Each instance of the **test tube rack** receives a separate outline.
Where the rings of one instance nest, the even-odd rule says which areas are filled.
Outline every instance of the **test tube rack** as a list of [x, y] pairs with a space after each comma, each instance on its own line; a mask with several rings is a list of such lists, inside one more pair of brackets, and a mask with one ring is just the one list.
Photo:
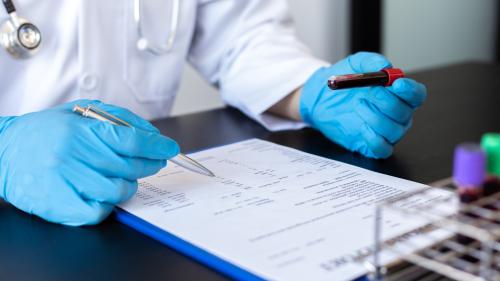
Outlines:
[[[425, 200], [436, 187], [430, 187], [396, 198], [388, 199], [377, 205], [375, 212], [374, 254], [362, 261], [371, 273], [370, 276], [372, 280], [402, 280], [406, 270], [410, 273], [418, 268], [438, 274], [447, 280], [474, 281], [500, 281], [500, 193], [485, 197], [470, 204], [459, 203], [457, 196], [453, 192], [448, 196], [439, 199], [441, 204], [460, 204], [456, 212], [446, 214], [436, 209], [416, 206], [408, 208], [404, 200], [409, 200], [413, 196], [420, 196]], [[394, 244], [394, 238], [389, 240], [382, 240], [384, 212], [398, 212], [409, 219], [424, 219], [427, 224], [424, 232], [420, 227], [418, 233], [413, 230], [399, 235], [403, 237], [418, 235], [420, 239], [431, 239], [426, 233], [437, 230], [443, 230], [450, 234], [444, 239], [428, 241], [427, 246], [409, 253], [400, 251], [401, 247], [394, 246], [399, 243], [412, 243], [412, 239]], [[408, 265], [399, 270], [397, 278], [386, 273], [391, 269], [388, 265], [382, 266], [380, 261], [383, 252], [389, 252], [400, 257], [399, 266], [402, 262]], [[417, 249], [417, 245], [406, 245]]]

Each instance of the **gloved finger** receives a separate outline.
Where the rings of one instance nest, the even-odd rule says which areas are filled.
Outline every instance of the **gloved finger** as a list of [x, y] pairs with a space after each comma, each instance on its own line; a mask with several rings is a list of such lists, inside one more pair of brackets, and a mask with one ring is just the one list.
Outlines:
[[98, 224], [108, 217], [113, 210], [114, 206], [111, 204], [96, 201], [88, 200], [90, 201], [80, 200], [79, 204], [75, 206], [75, 212], [69, 220], [63, 221], [59, 221], [59, 223], [72, 226], [90, 225], [94, 225]]
[[[80, 144], [84, 146], [79, 149], [73, 151], [74, 158], [84, 165], [82, 168], [90, 168], [107, 177], [116, 177], [134, 181], [135, 180], [155, 174], [166, 165], [166, 159], [151, 159], [139, 157], [131, 157], [118, 154], [113, 146], [114, 144], [107, 143], [104, 141], [92, 131], [92, 126], [101, 126], [103, 123], [97, 120], [89, 120], [89, 124], [87, 128], [91, 128], [88, 133], [83, 136], [86, 141]], [[114, 125], [106, 124], [107, 126], [111, 127]], [[125, 129], [132, 129], [127, 127], [121, 127]], [[90, 158], [89, 155], [95, 155]]]
[[382, 69], [389, 68], [393, 65], [382, 55], [377, 53], [367, 52], [359, 52], [349, 56], [343, 60], [339, 62], [338, 68], [345, 73], [338, 73], [341, 74], [347, 74], [356, 73], [373, 72], [379, 71]]
[[157, 133], [161, 132], [148, 121], [135, 114], [127, 109], [120, 107], [103, 103], [99, 105], [96, 105], [98, 109], [105, 111], [125, 121], [134, 127], [147, 131]]
[[362, 135], [366, 145], [366, 150], [359, 152], [368, 157], [375, 158], [375, 159], [386, 158], [392, 154], [393, 150], [393, 146], [386, 141], [386, 139], [379, 135], [374, 131], [367, 125], [363, 125], [361, 129]]
[[402, 125], [407, 124], [412, 117], [414, 110], [408, 104], [404, 102], [391, 92], [382, 87], [373, 87], [364, 95], [363, 100], [364, 100], [373, 105], [383, 114], [387, 116], [396, 122]]
[[87, 176], [78, 178], [77, 182], [74, 178], [72, 184], [78, 194], [86, 201], [94, 201], [116, 205], [129, 199], [134, 195], [137, 190], [137, 181], [131, 181], [120, 178], [108, 178], [96, 172], [87, 172]]
[[111, 213], [114, 208], [112, 204], [105, 203], [89, 200], [83, 200], [75, 191], [75, 195], [71, 197], [65, 197], [64, 202], [53, 202], [56, 204], [62, 204], [66, 205], [65, 207], [59, 206], [59, 210], [64, 210], [64, 212], [51, 213], [44, 218], [52, 222], [59, 223], [70, 226], [93, 225], [100, 223], [102, 221]]
[[356, 107], [356, 112], [359, 117], [374, 131], [379, 135], [385, 138], [389, 143], [394, 144], [398, 142], [402, 138], [406, 132], [406, 128], [402, 125], [394, 121], [383, 114], [377, 109], [365, 102], [361, 101]]
[[425, 85], [419, 83], [412, 79], [406, 78], [399, 78], [389, 87], [386, 88], [414, 108], [418, 107], [424, 103], [427, 97], [427, 91]]
[[132, 181], [156, 174], [158, 171], [166, 166], [166, 160], [155, 160], [143, 158], [134, 158], [123, 156], [117, 156], [118, 159], [115, 158], [112, 164], [106, 163], [95, 163], [99, 161], [93, 161], [92, 166], [102, 174], [108, 177], [115, 177], [122, 178], [127, 180]]
[[95, 134], [95, 135], [99, 137], [103, 143], [108, 145], [114, 152], [120, 155], [135, 158], [144, 158], [156, 160], [164, 160], [169, 159], [175, 156], [179, 153], [180, 149], [177, 143], [173, 140], [160, 134], [139, 129], [133, 127], [115, 126], [106, 122], [98, 122], [92, 124], [91, 128]]

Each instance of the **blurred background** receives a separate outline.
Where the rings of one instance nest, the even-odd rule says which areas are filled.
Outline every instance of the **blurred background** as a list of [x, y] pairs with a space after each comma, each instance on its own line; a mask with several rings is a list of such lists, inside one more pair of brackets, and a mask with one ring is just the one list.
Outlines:
[[[391, 60], [393, 64], [407, 71], [415, 71], [468, 61], [478, 61], [495, 62], [499, 57], [498, 41], [500, 37], [500, 21], [496, 18], [500, 11], [500, 7], [497, 0], [331, 0], [288, 0], [296, 25], [298, 37], [310, 47], [315, 55], [332, 63], [351, 53], [362, 50], [381, 52]], [[216, 90], [208, 84], [190, 67], [186, 65], [179, 95], [174, 105], [173, 116], [216, 108], [223, 106]]]

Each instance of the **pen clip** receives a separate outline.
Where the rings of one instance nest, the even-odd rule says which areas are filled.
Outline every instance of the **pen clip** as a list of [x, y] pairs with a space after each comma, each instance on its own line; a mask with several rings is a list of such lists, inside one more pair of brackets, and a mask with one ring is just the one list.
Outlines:
[[106, 118], [109, 122], [114, 123], [117, 125], [120, 125], [128, 127], [132, 127], [132, 125], [125, 121], [115, 116], [96, 107], [92, 105], [88, 105], [86, 109], [89, 111], [91, 111], [101, 116]]
[[114, 125], [120, 125], [128, 127], [132, 127], [129, 123], [117, 117], [98, 108], [92, 105], [89, 105], [85, 107], [82, 107], [78, 105], [74, 105], [73, 111], [78, 113], [85, 117], [99, 119], [97, 120], [105, 121], [109, 122]]

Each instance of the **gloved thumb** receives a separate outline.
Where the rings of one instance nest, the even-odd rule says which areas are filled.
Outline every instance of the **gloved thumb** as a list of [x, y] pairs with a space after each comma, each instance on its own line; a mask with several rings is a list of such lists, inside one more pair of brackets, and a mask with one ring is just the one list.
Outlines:
[[377, 53], [365, 52], [359, 52], [349, 56], [343, 60], [339, 62], [339, 66], [344, 69], [345, 74], [355, 73], [374, 72], [379, 71], [383, 69], [392, 67], [392, 64], [382, 55]]

